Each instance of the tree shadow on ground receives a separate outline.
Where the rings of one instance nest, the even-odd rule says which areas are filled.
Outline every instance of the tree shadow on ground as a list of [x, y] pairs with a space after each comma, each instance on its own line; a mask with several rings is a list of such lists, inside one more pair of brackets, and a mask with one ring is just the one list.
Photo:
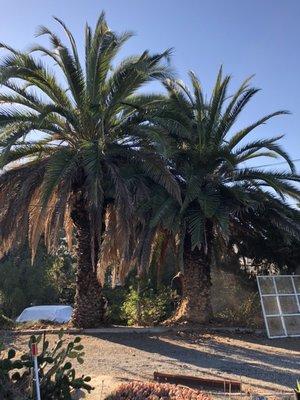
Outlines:
[[[216, 352], [220, 349], [226, 353], [230, 352], [244, 360], [256, 362], [266, 363], [266, 360], [271, 360], [272, 365], [277, 367], [290, 369], [294, 367], [300, 372], [300, 338], [286, 338], [281, 340], [286, 342], [285, 346], [279, 342], [273, 342], [273, 340], [260, 337], [250, 337], [250, 335], [237, 337], [237, 336], [218, 335], [218, 338], [222, 338], [222, 341], [214, 339], [214, 336], [209, 336], [208, 340], [204, 337], [201, 341], [201, 335], [196, 341], [188, 337], [184, 338], [177, 338], [185, 343], [190, 343], [194, 345], [205, 345], [206, 342], [209, 343], [209, 347]], [[252, 345], [257, 346], [254, 349]]]
[[159, 370], [166, 372], [172, 370], [172, 367], [177, 374], [179, 368], [182, 373], [189, 373], [193, 374], [197, 373], [197, 368], [200, 373], [207, 372], [207, 373], [228, 374], [232, 374], [242, 378], [244, 383], [247, 379], [258, 379], [266, 383], [260, 387], [271, 391], [274, 384], [285, 386], [291, 389], [295, 384], [296, 380], [300, 378], [300, 355], [272, 354], [259, 350], [247, 348], [247, 343], [245, 343], [245, 347], [233, 345], [229, 343], [218, 343], [212, 339], [203, 344], [190, 344], [185, 340], [185, 345], [181, 344], [182, 340], [174, 335], [165, 335], [159, 336], [131, 333], [133, 334], [92, 335], [107, 341], [149, 353], [152, 357], [147, 357], [150, 365], [152, 362], [157, 364], [154, 354], [165, 357], [159, 360], [161, 366]]
[[257, 344], [271, 348], [273, 347], [284, 350], [298, 351], [300, 354], [300, 337], [296, 338], [297, 337], [291, 337], [275, 339], [270, 339], [265, 336], [246, 333], [247, 334], [241, 333], [237, 333], [233, 334], [229, 333], [218, 333], [219, 336], [226, 338], [231, 339], [231, 338], [241, 340], [248, 343]]

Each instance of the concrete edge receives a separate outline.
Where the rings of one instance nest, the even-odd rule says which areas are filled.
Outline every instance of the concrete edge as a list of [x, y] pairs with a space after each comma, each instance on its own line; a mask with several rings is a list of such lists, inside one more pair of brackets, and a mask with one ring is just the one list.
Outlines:
[[188, 326], [168, 326], [146, 327], [136, 327], [114, 326], [113, 327], [101, 328], [80, 329], [74, 328], [60, 329], [56, 328], [44, 329], [12, 330], [1, 330], [0, 333], [3, 334], [15, 336], [19, 336], [48, 333], [49, 334], [59, 334], [62, 330], [64, 334], [82, 335], [83, 334], [139, 334], [159, 334], [168, 332], [183, 331], [190, 331], [230, 333], [250, 334], [259, 335], [264, 335], [265, 331], [258, 329], [253, 329], [237, 327], [210, 327], [200, 326], [196, 327]]

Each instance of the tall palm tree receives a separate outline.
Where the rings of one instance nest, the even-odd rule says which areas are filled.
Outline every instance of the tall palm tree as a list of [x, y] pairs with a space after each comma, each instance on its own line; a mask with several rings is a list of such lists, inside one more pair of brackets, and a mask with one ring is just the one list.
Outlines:
[[[123, 232], [123, 244], [125, 248], [133, 209], [133, 200], [127, 184], [128, 176], [128, 167], [138, 165], [147, 177], [166, 188], [175, 197], [179, 195], [177, 185], [169, 170], [165, 167], [162, 157], [156, 153], [146, 125], [147, 103], [151, 101], [151, 96], [141, 98], [135, 92], [150, 80], [170, 78], [170, 71], [165, 62], [169, 55], [169, 51], [152, 55], [146, 51], [140, 55], [127, 58], [114, 68], [115, 57], [124, 43], [131, 37], [130, 33], [118, 34], [109, 30], [104, 14], [101, 14], [94, 31], [87, 25], [85, 32], [85, 60], [81, 62], [75, 39], [62, 20], [55, 18], [67, 37], [68, 45], [46, 27], [40, 27], [38, 35], [47, 35], [50, 40], [50, 48], [36, 45], [28, 52], [21, 52], [1, 43], [8, 53], [2, 60], [0, 67], [0, 102], [4, 105], [0, 110], [0, 167], [4, 171], [0, 177], [0, 240], [2, 253], [28, 239], [34, 257], [40, 237], [44, 236], [49, 251], [55, 251], [59, 237], [64, 230], [72, 246], [72, 228], [75, 227], [77, 243], [77, 287], [73, 323], [79, 327], [95, 326], [103, 320], [103, 299], [96, 272], [103, 229], [105, 212], [108, 206], [113, 204], [118, 215], [118, 230]], [[46, 56], [50, 63], [45, 63], [35, 54]], [[139, 107], [135, 106], [134, 96], [137, 96]]]
[[[300, 191], [294, 184], [300, 180], [288, 155], [278, 143], [281, 137], [254, 140], [244, 143], [252, 131], [275, 116], [287, 114], [287, 111], [278, 111], [263, 117], [249, 126], [235, 133], [234, 125], [242, 111], [258, 90], [249, 86], [249, 79], [232, 95], [227, 94], [231, 76], [222, 76], [222, 68], [219, 73], [210, 99], [206, 100], [198, 78], [191, 72], [192, 91], [181, 81], [170, 80], [165, 83], [169, 99], [161, 101], [153, 115], [152, 128], [168, 133], [170, 142], [164, 155], [181, 188], [182, 206], [164, 192], [156, 193], [146, 212], [152, 216], [152, 222], [148, 223], [149, 229], [160, 228], [168, 229], [178, 236], [183, 260], [184, 275], [183, 282], [183, 300], [173, 320], [187, 320], [201, 322], [208, 320], [211, 314], [210, 289], [210, 273], [214, 250], [222, 243], [227, 243], [236, 225], [242, 223], [240, 217], [245, 210], [263, 207], [273, 207], [277, 216], [276, 223], [280, 223], [295, 234], [299, 234], [299, 225], [295, 226], [292, 217], [284, 214], [286, 206], [284, 199], [289, 196], [299, 199]], [[290, 172], [267, 171], [261, 168], [249, 167], [245, 162], [262, 157], [280, 157], [284, 158], [290, 168]]]

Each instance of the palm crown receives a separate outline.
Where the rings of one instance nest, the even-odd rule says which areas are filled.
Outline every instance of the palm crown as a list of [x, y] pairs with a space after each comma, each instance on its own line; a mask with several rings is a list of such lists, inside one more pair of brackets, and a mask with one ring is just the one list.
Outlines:
[[[185, 274], [181, 276], [183, 297], [172, 321], [184, 319], [202, 323], [210, 318], [212, 311], [210, 299], [210, 274], [213, 257], [219, 251], [227, 251], [230, 239], [235, 229], [240, 229], [251, 221], [251, 216], [256, 227], [254, 216], [260, 215], [269, 208], [270, 222], [276, 229], [279, 225], [285, 232], [299, 237], [299, 225], [293, 221], [294, 213], [290, 213], [284, 199], [289, 196], [299, 199], [300, 192], [295, 183], [299, 182], [299, 176], [295, 174], [293, 162], [279, 144], [280, 137], [243, 142], [253, 130], [275, 116], [288, 113], [280, 111], [265, 116], [244, 129], [234, 132], [234, 125], [241, 112], [258, 90], [249, 86], [249, 79], [231, 96], [227, 94], [230, 76], [222, 77], [222, 68], [219, 73], [210, 99], [206, 101], [198, 78], [191, 72], [192, 92], [180, 81], [168, 80], [164, 83], [169, 97], [160, 100], [151, 120], [152, 128], [169, 135], [169, 142], [164, 153], [170, 168], [176, 178], [181, 189], [182, 205], [175, 201], [162, 189], [156, 192], [146, 206], [146, 218], [152, 218], [147, 227], [149, 233], [160, 232], [168, 236], [171, 232], [177, 239], [178, 258]], [[267, 171], [261, 168], [249, 167], [244, 163], [253, 158], [283, 156], [290, 168], [290, 172]], [[143, 269], [148, 265], [150, 252], [145, 244], [141, 257]]]
[[[153, 142], [144, 123], [148, 98], [137, 96], [137, 104], [143, 104], [143, 111], [135, 106], [134, 96], [141, 86], [153, 79], [164, 79], [171, 75], [169, 69], [163, 62], [170, 53], [151, 55], [147, 52], [135, 57], [126, 58], [116, 69], [112, 67], [115, 55], [132, 34], [126, 33], [119, 35], [109, 29], [102, 13], [93, 32], [87, 25], [85, 35], [85, 66], [81, 65], [75, 40], [63, 22], [56, 18], [67, 36], [71, 48], [65, 46], [58, 36], [45, 27], [40, 27], [38, 34], [49, 36], [52, 47], [34, 46], [29, 54], [20, 52], [2, 44], [10, 53], [1, 64], [0, 78], [3, 89], [0, 95], [0, 101], [4, 105], [0, 111], [1, 139], [1, 167], [7, 170], [1, 177], [1, 238], [4, 251], [26, 237], [26, 222], [29, 218], [29, 239], [34, 255], [41, 233], [45, 233], [49, 250], [55, 248], [60, 231], [64, 223], [67, 232], [71, 229], [70, 216], [73, 203], [80, 200], [87, 209], [92, 231], [92, 240], [100, 240], [102, 221], [105, 205], [113, 201], [122, 216], [123, 226], [126, 230], [132, 206], [132, 199], [122, 174], [125, 166], [138, 164], [148, 177], [165, 186], [170, 192], [178, 196], [175, 182], [160, 156], [154, 152]], [[32, 52], [38, 52], [50, 58], [59, 70], [62, 80], [57, 79], [49, 67], [33, 56]]]
[[[183, 262], [184, 240], [189, 240], [188, 253], [197, 247], [200, 251], [198, 255], [199, 261], [210, 254], [213, 246], [215, 252], [226, 247], [235, 230], [242, 231], [249, 227], [249, 217], [257, 225], [254, 217], [268, 210], [269, 223], [290, 235], [299, 237], [300, 231], [297, 223], [293, 221], [295, 214], [290, 212], [288, 205], [283, 201], [286, 196], [299, 197], [300, 193], [294, 182], [300, 181], [294, 170], [294, 165], [287, 154], [278, 143], [281, 136], [241, 143], [256, 128], [277, 115], [287, 114], [287, 111], [278, 111], [264, 117], [240, 131], [232, 133], [236, 121], [244, 108], [258, 90], [249, 86], [248, 78], [231, 97], [227, 93], [230, 81], [230, 76], [223, 77], [221, 68], [211, 98], [207, 102], [198, 79], [191, 71], [192, 93], [182, 81], [166, 80], [164, 83], [168, 93], [167, 97], [159, 96], [151, 104], [148, 110], [149, 128], [160, 135], [157, 147], [181, 188], [181, 203], [168, 194], [162, 187], [154, 186], [150, 197], [142, 202], [138, 210], [139, 223], [132, 263], [122, 263], [123, 256], [118, 246], [117, 232], [113, 225], [107, 234], [105, 242], [106, 265], [111, 265], [112, 256], [119, 262], [122, 280], [131, 265], [137, 264], [139, 274], [143, 274], [149, 266], [152, 256], [156, 251], [156, 239], [162, 235], [166, 238], [165, 243], [175, 243], [169, 239], [170, 233], [177, 237], [178, 257]], [[274, 172], [245, 166], [246, 161], [261, 157], [284, 157], [290, 168], [290, 172]], [[113, 251], [109, 251], [113, 243]]]
[[[63, 228], [72, 243], [72, 226], [76, 226], [78, 266], [75, 321], [78, 326], [90, 326], [101, 321], [102, 296], [96, 275], [96, 266], [101, 260], [100, 254], [104, 247], [109, 255], [110, 234], [115, 235], [114, 248], [123, 260], [136, 259], [142, 268], [149, 259], [157, 231], [161, 229], [181, 236], [186, 264], [191, 266], [191, 288], [194, 279], [199, 288], [208, 282], [213, 241], [217, 238], [226, 241], [230, 235], [230, 228], [235, 224], [241, 226], [252, 214], [247, 212], [262, 206], [271, 206], [275, 224], [280, 224], [293, 234], [298, 234], [299, 229], [292, 221], [291, 213], [285, 213], [284, 199], [287, 195], [299, 199], [300, 192], [295, 185], [299, 178], [289, 157], [279, 144], [280, 137], [243, 142], [252, 131], [272, 118], [288, 112], [279, 111], [266, 116], [234, 134], [234, 124], [244, 108], [257, 92], [246, 80], [232, 96], [227, 95], [230, 79], [219, 72], [210, 100], [206, 101], [198, 78], [191, 72], [192, 92], [180, 81], [172, 79], [171, 71], [165, 64], [170, 52], [151, 55], [147, 51], [137, 56], [127, 58], [114, 68], [115, 57], [122, 46], [130, 37], [131, 33], [115, 34], [108, 27], [102, 13], [93, 32], [88, 25], [85, 32], [85, 61], [81, 63], [74, 37], [62, 21], [56, 18], [67, 37], [68, 45], [46, 27], [40, 27], [38, 34], [50, 37], [50, 48], [35, 45], [28, 54], [0, 44], [8, 53], [0, 65], [0, 103], [0, 167], [3, 171], [0, 177], [0, 231], [1, 251], [5, 252], [28, 239], [34, 256], [40, 237], [44, 235], [49, 251], [56, 249]], [[284, 157], [290, 168], [290, 172], [268, 171], [243, 165], [255, 157]], [[155, 78], [163, 81], [168, 95], [142, 95], [136, 92], [145, 84]], [[46, 56], [58, 72], [59, 80], [48, 64], [43, 63], [35, 53]], [[135, 241], [134, 252], [129, 252], [129, 241]], [[204, 276], [198, 267], [201, 262], [206, 267]], [[106, 242], [102, 235], [105, 224], [107, 229]], [[136, 205], [141, 213], [132, 213]]]
[[[192, 93], [182, 81], [167, 80], [165, 84], [168, 92], [168, 99], [162, 102], [152, 121], [153, 125], [169, 133], [170, 141], [167, 155], [181, 188], [182, 196], [182, 207], [171, 199], [167, 200], [174, 208], [167, 207], [165, 202], [157, 208], [153, 223], [169, 221], [169, 228], [183, 223], [191, 235], [192, 247], [201, 246], [206, 239], [206, 221], [211, 220], [213, 224], [224, 232], [228, 231], [230, 218], [246, 207], [256, 207], [276, 197], [283, 199], [287, 196], [299, 198], [300, 192], [294, 183], [299, 181], [299, 177], [295, 173], [293, 162], [279, 144], [280, 136], [267, 139], [260, 139], [244, 143], [253, 130], [277, 115], [287, 114], [287, 111], [278, 111], [263, 117], [246, 128], [233, 132], [234, 125], [241, 112], [258, 90], [249, 86], [248, 78], [233, 95], [228, 96], [229, 76], [222, 77], [222, 68], [219, 72], [210, 100], [206, 101], [198, 78], [191, 71]], [[254, 158], [265, 157], [280, 157], [284, 157], [290, 168], [290, 172], [267, 171], [260, 168], [246, 166], [245, 162]]]

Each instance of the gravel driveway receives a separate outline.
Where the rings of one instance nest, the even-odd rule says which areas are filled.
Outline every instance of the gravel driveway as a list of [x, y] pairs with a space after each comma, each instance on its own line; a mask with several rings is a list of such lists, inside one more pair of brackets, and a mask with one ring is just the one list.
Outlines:
[[[82, 373], [92, 376], [94, 385], [97, 389], [87, 398], [100, 400], [116, 386], [121, 381], [133, 379], [152, 379], [154, 371], [197, 375], [230, 377], [242, 381], [245, 390], [260, 393], [268, 393], [272, 391], [289, 391], [295, 384], [296, 380], [300, 378], [300, 338], [291, 339], [271, 340], [261, 337], [246, 335], [198, 333], [194, 334], [183, 332], [169, 334], [155, 335], [137, 333], [94, 336], [82, 335], [82, 342], [85, 346], [86, 355]], [[17, 349], [22, 349], [26, 342], [27, 337], [19, 337], [12, 340]]]

